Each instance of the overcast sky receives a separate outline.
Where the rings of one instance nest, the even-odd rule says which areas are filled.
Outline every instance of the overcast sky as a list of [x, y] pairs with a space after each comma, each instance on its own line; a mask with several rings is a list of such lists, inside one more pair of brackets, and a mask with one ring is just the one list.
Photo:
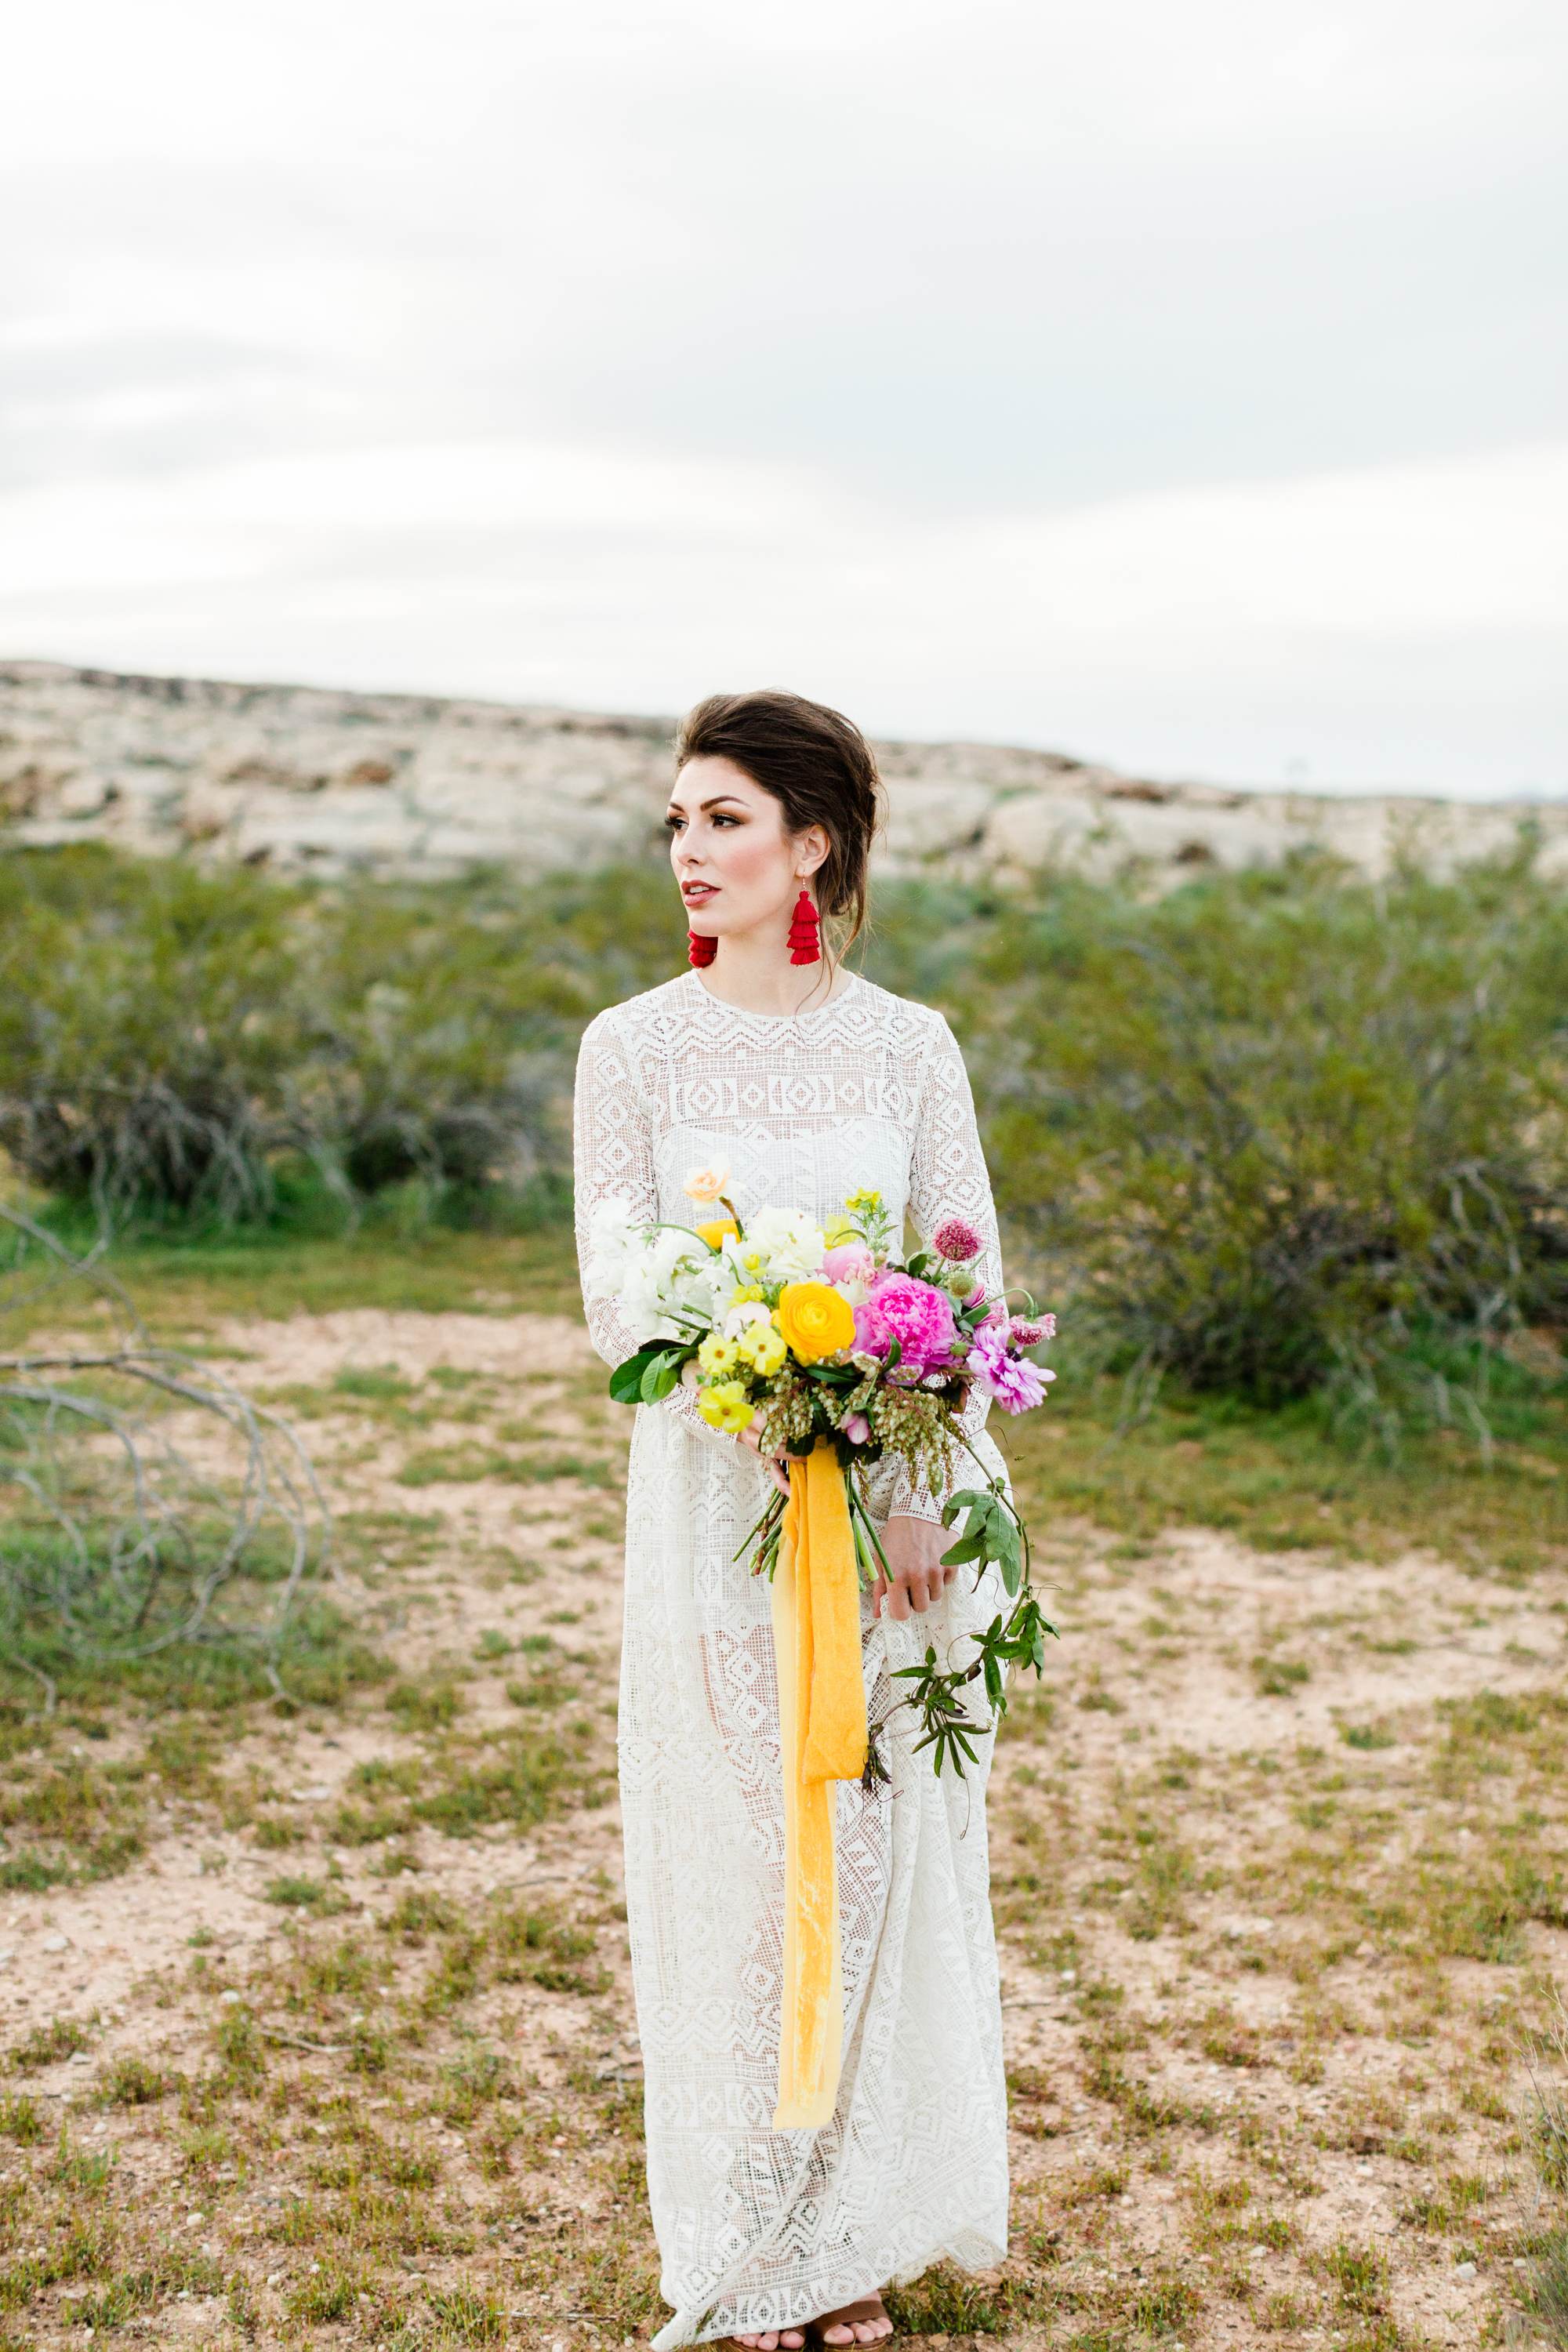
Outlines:
[[603, 1], [405, 0], [55, 0], [8, 21], [0, 259], [0, 653], [135, 667], [675, 710], [713, 687], [781, 682], [838, 702], [877, 732], [1036, 741], [1169, 775], [1568, 793], [1568, 13], [1558, 0], [930, 0]]

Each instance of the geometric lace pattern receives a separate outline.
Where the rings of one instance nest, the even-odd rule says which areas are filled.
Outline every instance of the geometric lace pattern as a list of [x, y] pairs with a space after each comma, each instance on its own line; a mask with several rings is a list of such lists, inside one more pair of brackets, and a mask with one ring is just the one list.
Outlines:
[[[939, 1607], [899, 1624], [861, 1609], [863, 1674], [891, 1786], [837, 1786], [837, 1832], [845, 2027], [838, 2101], [832, 2123], [816, 2131], [773, 2132], [783, 1981], [784, 1835], [778, 1702], [768, 1590], [733, 1558], [768, 1493], [756, 1461], [695, 1415], [688, 1389], [636, 1413], [627, 1487], [625, 1621], [618, 1733], [629, 1937], [643, 2059], [649, 2195], [670, 2319], [656, 2348], [795, 2325], [946, 2257], [973, 2269], [1004, 2258], [1009, 2200], [998, 1975], [989, 1903], [984, 1799], [992, 1741], [976, 1738], [980, 1765], [938, 1781], [890, 1675], [934, 1645], [956, 1663], [1005, 1600], [996, 1575], [961, 1570]], [[924, 1238], [954, 1213], [985, 1235], [983, 1278], [1000, 1285], [994, 1215], [963, 1059], [942, 1018], [855, 977], [832, 1003], [798, 1017], [742, 1014], [711, 996], [694, 971], [600, 1015], [585, 1033], [578, 1063], [574, 1140], [579, 1247], [596, 1202], [618, 1193], [637, 1219], [692, 1224], [700, 1214], [679, 1190], [688, 1169], [724, 1153], [742, 1217], [771, 1203], [826, 1217], [868, 1183]], [[940, 1516], [942, 1501], [885, 1463], [871, 1482], [872, 1515]], [[595, 1346], [613, 1364], [636, 1350], [612, 1300], [585, 1302]], [[966, 1434], [994, 1475], [1003, 1469], [978, 1398], [966, 1409]]]

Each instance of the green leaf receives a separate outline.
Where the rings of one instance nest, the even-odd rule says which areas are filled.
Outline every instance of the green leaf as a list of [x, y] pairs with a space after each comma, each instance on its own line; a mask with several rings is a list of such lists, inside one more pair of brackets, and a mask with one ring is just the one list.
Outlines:
[[687, 1351], [675, 1350], [666, 1352], [655, 1358], [645, 1370], [641, 1384], [641, 1402], [650, 1404], [658, 1403], [668, 1395], [679, 1380], [681, 1367]]
[[918, 1253], [907, 1262], [905, 1270], [910, 1276], [918, 1278], [923, 1275], [926, 1267], [931, 1261], [931, 1253], [924, 1251]]
[[611, 1399], [618, 1402], [636, 1403], [641, 1400], [644, 1377], [650, 1365], [666, 1352], [665, 1343], [659, 1342], [644, 1347], [612, 1370], [608, 1386]]

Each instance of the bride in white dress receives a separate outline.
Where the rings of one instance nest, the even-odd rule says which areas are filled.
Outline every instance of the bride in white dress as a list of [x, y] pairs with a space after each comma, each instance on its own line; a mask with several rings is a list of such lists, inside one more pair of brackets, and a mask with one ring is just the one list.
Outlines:
[[[837, 1783], [836, 1823], [843, 1996], [843, 2060], [833, 2121], [818, 2130], [773, 2130], [781, 2025], [784, 1843], [779, 1714], [768, 1588], [733, 1557], [783, 1470], [760, 1459], [754, 1425], [737, 1439], [707, 1427], [680, 1387], [660, 1406], [637, 1408], [629, 1466], [619, 1751], [631, 1955], [644, 2062], [649, 2198], [671, 2317], [657, 2348], [731, 2336], [757, 2349], [873, 2343], [891, 2332], [879, 2291], [943, 2258], [976, 2269], [1006, 2252], [1008, 2189], [998, 1977], [989, 1900], [984, 1791], [992, 1742], [977, 1738], [980, 1766], [938, 1779], [889, 1674], [936, 1650], [955, 1664], [1004, 1602], [997, 1573], [943, 1569], [941, 1502], [889, 1460], [872, 1472], [870, 1498], [893, 1580], [861, 1602], [867, 1706], [891, 1781]], [[597, 1017], [582, 1044], [575, 1100], [576, 1211], [581, 1252], [595, 1204], [619, 1195], [640, 1221], [699, 1222], [681, 1185], [691, 1170], [726, 1157], [742, 1218], [771, 1203], [827, 1218], [851, 1192], [871, 1186], [925, 1238], [955, 1214], [986, 1237], [979, 1269], [994, 1295], [1002, 1284], [994, 1212], [963, 1063], [944, 1020], [826, 961], [792, 962], [787, 935], [803, 887], [828, 925], [859, 927], [879, 792], [871, 751], [848, 720], [791, 695], [714, 697], [686, 720], [670, 803], [671, 857], [692, 929], [695, 970]], [[637, 1350], [611, 1300], [589, 1300], [594, 1344], [611, 1364]], [[1003, 1469], [975, 1397], [964, 1425], [990, 1473]]]

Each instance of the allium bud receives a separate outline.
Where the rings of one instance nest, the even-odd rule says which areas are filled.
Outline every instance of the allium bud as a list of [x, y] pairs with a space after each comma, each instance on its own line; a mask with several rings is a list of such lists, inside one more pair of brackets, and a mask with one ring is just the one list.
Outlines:
[[979, 1256], [984, 1246], [983, 1238], [962, 1218], [952, 1216], [936, 1229], [931, 1245], [941, 1257], [961, 1265]]

